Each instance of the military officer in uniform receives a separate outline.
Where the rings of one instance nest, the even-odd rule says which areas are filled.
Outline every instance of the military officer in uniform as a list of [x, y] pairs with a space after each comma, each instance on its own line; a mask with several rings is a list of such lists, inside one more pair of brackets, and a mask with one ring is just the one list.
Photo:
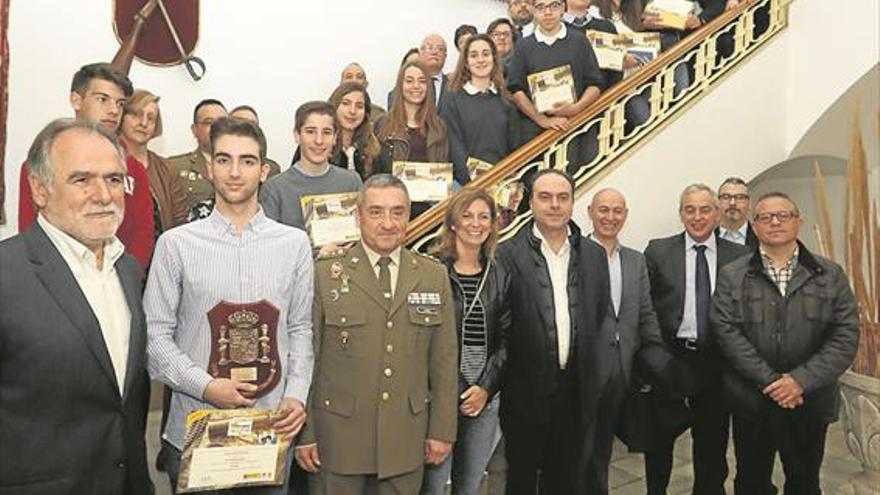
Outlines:
[[440, 464], [449, 453], [456, 435], [457, 387], [457, 348], [451, 290], [445, 268], [439, 262], [402, 248], [410, 212], [410, 201], [404, 184], [392, 175], [378, 174], [366, 181], [359, 192], [357, 211], [362, 240], [349, 249], [316, 261], [316, 282], [313, 310], [315, 359], [313, 387], [308, 403], [307, 423], [297, 443], [296, 458], [301, 467], [311, 473], [311, 494], [353, 495], [368, 492], [382, 495], [418, 493], [425, 464]]
[[207, 165], [211, 160], [210, 128], [214, 121], [227, 115], [226, 109], [220, 101], [213, 99], [206, 99], [199, 102], [194, 109], [191, 130], [198, 143], [197, 148], [193, 151], [169, 157], [168, 160], [173, 172], [179, 175], [186, 186], [190, 200], [190, 209], [198, 203], [214, 198], [214, 188], [207, 174]]

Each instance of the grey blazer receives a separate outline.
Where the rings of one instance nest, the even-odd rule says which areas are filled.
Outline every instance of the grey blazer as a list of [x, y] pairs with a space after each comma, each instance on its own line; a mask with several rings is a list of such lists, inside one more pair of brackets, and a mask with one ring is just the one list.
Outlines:
[[131, 312], [131, 330], [125, 384], [121, 395], [98, 321], [65, 261], [40, 226], [35, 223], [28, 231], [0, 243], [0, 431], [0, 492], [5, 495], [44, 494], [150, 494], [153, 488], [148, 475], [144, 437], [149, 384], [145, 369], [145, 323], [141, 305], [141, 269], [130, 255], [122, 256], [115, 265]]

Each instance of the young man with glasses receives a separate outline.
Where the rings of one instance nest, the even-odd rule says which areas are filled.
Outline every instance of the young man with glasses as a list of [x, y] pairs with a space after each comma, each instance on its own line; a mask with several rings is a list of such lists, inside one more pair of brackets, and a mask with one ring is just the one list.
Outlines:
[[747, 183], [738, 177], [729, 177], [723, 181], [718, 190], [718, 195], [721, 211], [719, 226], [716, 230], [716, 234], [721, 238], [753, 249], [757, 247], [758, 242], [751, 225], [748, 221], [748, 214], [750, 210], [750, 197]]
[[215, 99], [204, 99], [197, 104], [194, 109], [191, 131], [197, 142], [197, 148], [192, 151], [167, 158], [173, 171], [180, 176], [186, 185], [190, 198], [190, 207], [194, 207], [199, 203], [214, 197], [214, 188], [208, 176], [207, 166], [211, 159], [210, 134], [210, 128], [214, 121], [227, 115], [227, 111], [223, 103]]
[[797, 238], [803, 222], [796, 205], [785, 193], [773, 192], [763, 195], [757, 202], [753, 219], [759, 246], [752, 254], [732, 262], [720, 271], [711, 316], [713, 334], [725, 359], [723, 397], [733, 416], [733, 435], [737, 460], [736, 493], [770, 494], [775, 455], [779, 453], [785, 474], [784, 493], [821, 494], [819, 478], [828, 424], [837, 420], [839, 407], [838, 377], [852, 364], [858, 345], [859, 329], [857, 306], [845, 274], [838, 264], [810, 252]]

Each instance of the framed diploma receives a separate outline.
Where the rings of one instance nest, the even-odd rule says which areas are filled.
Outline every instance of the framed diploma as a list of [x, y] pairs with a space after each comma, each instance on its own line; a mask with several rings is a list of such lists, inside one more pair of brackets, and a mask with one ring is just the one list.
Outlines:
[[688, 16], [694, 11], [694, 3], [689, 0], [652, 0], [645, 8], [646, 13], [658, 16], [660, 24], [668, 28], [680, 30], [684, 30]]
[[576, 94], [574, 82], [570, 64], [557, 67], [528, 75], [527, 79], [533, 103], [539, 113], [544, 113], [553, 109], [555, 105], [576, 103]]
[[585, 34], [591, 45], [596, 56], [600, 68], [608, 70], [623, 71], [623, 61], [626, 51], [618, 45], [618, 39], [617, 35], [594, 30], [587, 30]]
[[450, 195], [453, 178], [453, 163], [417, 162], [394, 161], [393, 166], [393, 175], [401, 179], [406, 186], [412, 202], [435, 202], [443, 200]]
[[289, 443], [278, 436], [272, 426], [281, 414], [275, 411], [256, 409], [233, 409], [229, 410], [196, 410], [187, 417], [185, 443], [182, 455], [177, 489], [177, 493], [189, 493], [202, 491], [246, 487], [282, 485], [288, 470], [287, 457]]
[[493, 164], [474, 157], [469, 156], [466, 161], [466, 164], [471, 180], [475, 179], [487, 172], [495, 165]]
[[301, 203], [306, 229], [315, 247], [319, 247], [329, 243], [343, 243], [360, 240], [360, 234], [359, 227], [356, 219], [357, 199], [357, 192], [333, 194], [313, 195], [301, 197]]

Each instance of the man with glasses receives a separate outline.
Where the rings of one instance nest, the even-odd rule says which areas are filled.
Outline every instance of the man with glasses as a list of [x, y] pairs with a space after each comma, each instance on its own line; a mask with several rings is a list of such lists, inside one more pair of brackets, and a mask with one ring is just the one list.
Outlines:
[[534, 32], [534, 0], [508, 0], [508, 15], [515, 28], [516, 35], [520, 38], [528, 36]]
[[210, 128], [214, 121], [227, 115], [227, 111], [223, 103], [215, 99], [206, 99], [199, 102], [194, 109], [191, 131], [197, 142], [197, 148], [193, 151], [170, 157], [168, 159], [173, 171], [179, 175], [186, 185], [190, 199], [190, 208], [194, 207], [199, 203], [214, 198], [214, 188], [208, 176], [207, 165], [211, 161]]
[[725, 358], [724, 383], [725, 404], [731, 408], [737, 465], [735, 493], [768, 495], [776, 452], [780, 455], [785, 475], [785, 493], [820, 494], [819, 473], [823, 458], [827, 425], [837, 420], [839, 405], [838, 377], [852, 364], [858, 344], [859, 324], [856, 303], [843, 270], [834, 262], [811, 253], [798, 239], [802, 222], [796, 204], [783, 192], [772, 192], [762, 195], [756, 205], [753, 223], [760, 245], [751, 255], [734, 261], [720, 271], [711, 317], [714, 335]]
[[[428, 73], [426, 75], [431, 78], [434, 88], [435, 102], [438, 109], [445, 94], [447, 83], [447, 75], [442, 72], [446, 62], [447, 56], [447, 46], [445, 40], [437, 33], [430, 33], [423, 39], [419, 48], [419, 58], [424, 65]], [[395, 95], [395, 90], [393, 89], [387, 95], [387, 105], [390, 111]]]
[[[560, 0], [537, 0], [534, 5], [536, 29], [534, 33], [518, 42], [508, 71], [507, 84], [514, 103], [519, 110], [520, 144], [524, 144], [548, 129], [563, 131], [570, 129], [570, 119], [587, 108], [599, 95], [605, 83], [594, 52], [583, 34], [573, 29], [568, 29], [562, 21], [565, 4]], [[553, 108], [540, 113], [534, 103], [528, 76], [546, 71], [566, 68], [570, 71], [574, 92], [573, 101], [569, 103], [557, 103]], [[588, 162], [598, 152], [595, 125], [592, 130], [577, 137], [569, 145], [569, 172], [573, 173], [584, 163]]]
[[740, 177], [729, 177], [723, 181], [718, 190], [718, 195], [721, 211], [719, 226], [716, 230], [716, 234], [721, 238], [753, 249], [757, 247], [757, 238], [748, 220], [748, 214], [750, 210], [750, 198], [748, 186]]
[[495, 45], [498, 59], [502, 66], [505, 76], [511, 59], [515, 44], [514, 27], [510, 20], [503, 18], [498, 18], [490, 23], [486, 28], [486, 32], [490, 37]]
[[716, 237], [714, 231], [720, 213], [715, 191], [703, 184], [691, 184], [681, 193], [679, 214], [686, 231], [670, 237], [650, 241], [645, 253], [649, 274], [652, 298], [663, 339], [673, 356], [664, 373], [659, 374], [652, 385], [654, 441], [645, 454], [647, 495], [665, 494], [671, 474], [674, 444], [677, 437], [690, 427], [693, 440], [692, 453], [694, 474], [693, 493], [697, 495], [716, 495], [724, 493], [724, 484], [728, 471], [726, 455], [728, 441], [729, 417], [721, 405], [721, 358], [710, 332], [709, 311], [717, 270], [748, 252], [744, 247]]

